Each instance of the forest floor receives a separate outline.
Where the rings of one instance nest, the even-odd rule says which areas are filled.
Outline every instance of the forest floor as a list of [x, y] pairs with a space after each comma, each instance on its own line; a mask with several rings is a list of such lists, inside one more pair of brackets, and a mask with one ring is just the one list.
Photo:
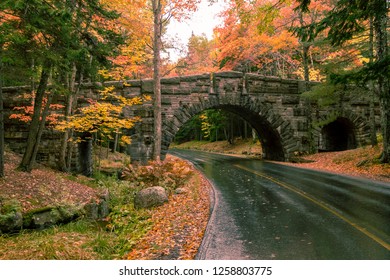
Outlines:
[[[194, 167], [189, 165], [193, 173], [184, 186], [185, 192], [178, 194], [171, 194], [168, 203], [161, 206], [146, 210], [142, 209], [138, 210], [126, 203], [130, 200], [123, 197], [135, 195], [132, 183], [101, 175], [96, 178], [87, 178], [83, 176], [75, 176], [55, 171], [39, 164], [31, 173], [21, 172], [16, 169], [21, 159], [19, 155], [7, 151], [5, 157], [5, 169], [6, 177], [0, 180], [0, 219], [2, 214], [1, 203], [12, 199], [20, 202], [23, 213], [48, 206], [63, 205], [71, 205], [85, 203], [96, 197], [107, 187], [121, 204], [113, 206], [112, 215], [105, 221], [98, 222], [80, 219], [65, 225], [60, 225], [44, 230], [23, 230], [17, 233], [9, 234], [0, 234], [0, 260], [15, 259], [20, 260], [67, 259], [194, 259], [203, 237], [208, 220], [210, 209], [210, 185]], [[101, 161], [101, 165], [121, 167], [120, 162], [124, 158], [119, 155], [110, 155], [111, 159], [106, 158]], [[112, 227], [124, 229], [115, 231]]]

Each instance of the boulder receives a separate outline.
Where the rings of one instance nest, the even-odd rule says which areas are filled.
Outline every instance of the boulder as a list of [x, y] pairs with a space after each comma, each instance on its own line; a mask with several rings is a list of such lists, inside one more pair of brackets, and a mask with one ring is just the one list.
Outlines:
[[60, 223], [61, 221], [61, 215], [59, 211], [56, 207], [45, 207], [45, 208], [34, 210], [26, 214], [24, 218], [24, 227], [27, 228], [31, 228], [42, 229], [50, 227]]
[[105, 190], [105, 192], [99, 196], [98, 200], [94, 199], [92, 200], [88, 203], [84, 205], [83, 210], [84, 216], [89, 219], [96, 220], [100, 220], [108, 216], [110, 210], [109, 209], [109, 199], [110, 199], [108, 190]]
[[163, 204], [168, 201], [168, 197], [167, 193], [165, 189], [159, 186], [156, 186], [152, 187], [146, 188], [137, 193], [134, 200], [134, 204], [136, 208], [150, 208], [155, 206], [159, 206]]

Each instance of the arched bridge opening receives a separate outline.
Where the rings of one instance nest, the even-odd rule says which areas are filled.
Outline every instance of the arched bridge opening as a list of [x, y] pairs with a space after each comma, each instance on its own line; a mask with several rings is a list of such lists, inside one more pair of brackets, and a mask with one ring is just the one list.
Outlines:
[[220, 109], [232, 113], [246, 121], [256, 132], [261, 144], [263, 155], [262, 153], [262, 158], [270, 160], [285, 161], [290, 157], [289, 149], [295, 150], [292, 131], [288, 122], [284, 121], [281, 117], [272, 112], [272, 109], [264, 105], [262, 106], [258, 104], [251, 109], [252, 103], [247, 103], [251, 106], [224, 104], [220, 104], [208, 106], [201, 106], [196, 109], [191, 106], [183, 106], [169, 119], [165, 120], [163, 131], [164, 136], [162, 150], [163, 158], [166, 154], [170, 145], [174, 140], [175, 136], [182, 127], [195, 116], [208, 109]]
[[262, 147], [263, 153], [262, 157], [265, 159], [280, 161], [285, 161], [286, 159], [285, 153], [282, 144], [282, 140], [278, 132], [265, 117], [259, 115], [259, 114], [242, 107], [236, 106], [226, 105], [224, 106], [220, 106], [219, 108], [235, 114], [241, 117], [250, 124], [251, 127], [255, 130], [260, 141]]
[[[260, 116], [243, 108], [236, 106], [227, 105], [223, 106], [219, 106], [212, 109], [218, 109], [224, 112], [228, 112], [231, 118], [237, 120], [241, 120], [246, 121], [240, 124], [247, 122], [249, 129], [246, 133], [238, 133], [238, 131], [228, 131], [233, 128], [231, 124], [224, 128], [224, 132], [220, 130], [213, 135], [210, 135], [207, 139], [214, 141], [222, 139], [228, 142], [233, 142], [235, 137], [241, 137], [244, 135], [248, 138], [253, 138], [252, 131], [254, 131], [261, 144], [262, 152], [261, 157], [265, 159], [284, 161], [285, 157], [279, 134], [270, 124], [267, 120]], [[179, 129], [178, 133], [187, 133], [182, 131], [187, 129], [188, 134], [189, 121], [198, 120], [200, 119], [193, 117]], [[199, 131], [197, 132], [193, 131], [193, 138], [201, 139], [204, 135]], [[242, 130], [246, 129], [241, 127]], [[204, 112], [203, 110], [200, 115]]]
[[357, 142], [356, 138], [355, 127], [352, 121], [347, 118], [342, 117], [338, 117], [336, 120], [322, 127], [321, 132], [321, 136], [320, 151], [342, 151], [357, 148]]

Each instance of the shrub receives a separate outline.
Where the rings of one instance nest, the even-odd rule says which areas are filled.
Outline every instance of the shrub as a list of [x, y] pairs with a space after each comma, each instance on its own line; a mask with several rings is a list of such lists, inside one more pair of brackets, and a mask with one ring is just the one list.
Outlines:
[[169, 158], [164, 161], [159, 162], [157, 161], [150, 161], [148, 165], [144, 166], [140, 165], [127, 165], [123, 172], [123, 176], [125, 180], [142, 183], [141, 182], [145, 183], [145, 187], [158, 186], [163, 187], [169, 191], [175, 190], [177, 188], [182, 186], [186, 181], [193, 173], [193, 171], [188, 165], [185, 161], [171, 158]]

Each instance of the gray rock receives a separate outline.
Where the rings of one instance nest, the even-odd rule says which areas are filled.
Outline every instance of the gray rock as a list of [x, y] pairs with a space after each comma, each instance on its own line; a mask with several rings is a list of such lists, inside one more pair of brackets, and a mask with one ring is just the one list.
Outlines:
[[50, 227], [60, 223], [62, 219], [60, 212], [56, 208], [52, 208], [50, 209], [46, 209], [45, 211], [33, 213], [31, 217], [30, 223], [30, 227], [40, 229], [42, 229]]
[[152, 187], [146, 188], [137, 193], [135, 197], [134, 204], [136, 208], [150, 208], [155, 206], [159, 206], [163, 204], [168, 201], [168, 196], [164, 188], [163, 188], [159, 186], [156, 186]]
[[84, 205], [83, 210], [84, 216], [89, 219], [94, 220], [99, 220], [105, 218], [109, 213], [109, 208], [108, 201], [102, 198], [98, 201], [92, 201]]

